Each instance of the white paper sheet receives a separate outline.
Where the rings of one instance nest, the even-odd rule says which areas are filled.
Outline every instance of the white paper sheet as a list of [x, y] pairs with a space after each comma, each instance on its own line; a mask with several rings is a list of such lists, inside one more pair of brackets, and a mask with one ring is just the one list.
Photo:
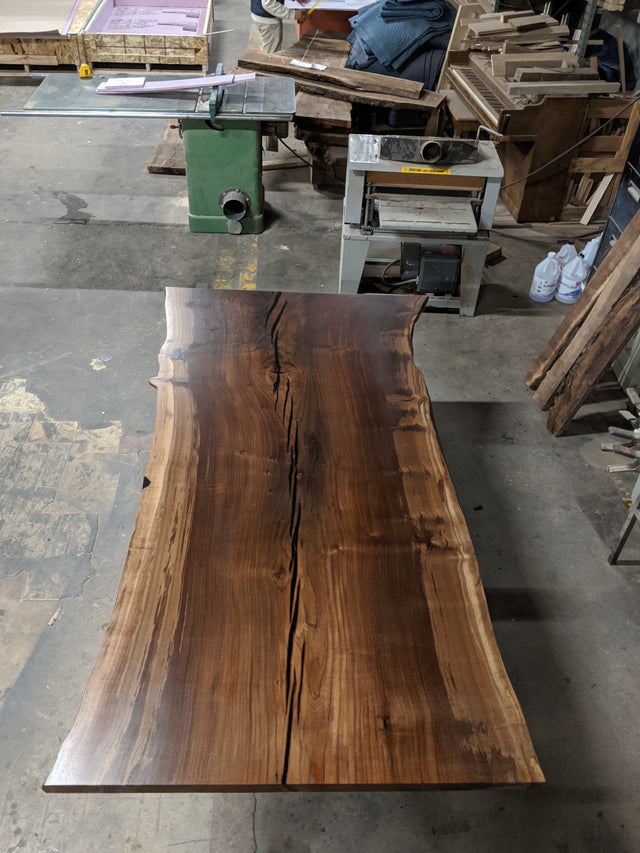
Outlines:
[[315, 5], [315, 10], [330, 11], [358, 11], [359, 9], [372, 4], [376, 0], [321, 0], [316, 6], [315, 0], [311, 0], [304, 4], [299, 2], [299, 0], [285, 0], [284, 5], [288, 8], [308, 11]]

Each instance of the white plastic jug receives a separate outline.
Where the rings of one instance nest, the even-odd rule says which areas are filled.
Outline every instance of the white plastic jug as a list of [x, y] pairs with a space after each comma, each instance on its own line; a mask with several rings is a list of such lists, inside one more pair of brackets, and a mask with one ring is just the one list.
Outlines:
[[552, 301], [559, 279], [559, 266], [555, 252], [549, 252], [547, 258], [544, 259], [536, 266], [530, 288], [529, 295], [532, 300], [542, 303]]
[[592, 268], [600, 243], [602, 237], [602, 233], [588, 242], [583, 249], [581, 253], [587, 268]]
[[561, 274], [559, 286], [555, 295], [556, 300], [566, 304], [572, 304], [576, 302], [584, 288], [584, 282], [588, 274], [588, 269], [581, 254], [580, 254], [565, 266]]
[[560, 276], [565, 266], [576, 258], [578, 253], [573, 243], [565, 243], [559, 250], [556, 255], [560, 270]]

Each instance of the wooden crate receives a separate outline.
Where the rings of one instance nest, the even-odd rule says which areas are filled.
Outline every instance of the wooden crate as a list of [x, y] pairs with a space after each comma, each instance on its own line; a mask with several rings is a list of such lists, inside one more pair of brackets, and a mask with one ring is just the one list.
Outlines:
[[[192, 0], [179, 4], [179, 0], [165, 3], [158, 0], [103, 0], [98, 5], [83, 29], [82, 37], [85, 60], [91, 67], [95, 64], [150, 65], [166, 65], [200, 67], [206, 72], [208, 65], [209, 37], [213, 21], [213, 0]], [[114, 3], [116, 8], [125, 8], [133, 6], [148, 6], [150, 10], [169, 6], [188, 5], [202, 9], [198, 32], [193, 34], [136, 34], [127, 31], [108, 32], [110, 14], [114, 12]]]

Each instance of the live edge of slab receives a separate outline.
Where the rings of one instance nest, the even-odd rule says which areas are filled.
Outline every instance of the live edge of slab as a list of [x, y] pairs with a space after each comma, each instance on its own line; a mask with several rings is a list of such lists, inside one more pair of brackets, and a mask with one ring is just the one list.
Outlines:
[[420, 296], [299, 294], [171, 288], [167, 292], [167, 338], [158, 359], [156, 430], [133, 534], [114, 609], [76, 721], [45, 784], [45, 792], [171, 792], [415, 790], [517, 785], [544, 781], [521, 710], [497, 649], [472, 543], [438, 442], [425, 383], [412, 358], [411, 332], [425, 301]]

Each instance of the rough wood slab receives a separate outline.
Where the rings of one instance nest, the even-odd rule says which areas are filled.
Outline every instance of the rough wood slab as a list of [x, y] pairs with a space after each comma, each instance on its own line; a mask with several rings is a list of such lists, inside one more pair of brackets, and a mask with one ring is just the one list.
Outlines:
[[250, 47], [238, 61], [240, 67], [282, 75], [291, 76], [300, 81], [307, 81], [344, 87], [364, 92], [378, 92], [403, 99], [419, 100], [424, 88], [422, 83], [414, 81], [345, 68], [335, 68], [327, 67], [324, 71], [291, 65], [289, 60], [282, 54], [266, 54], [260, 50]]
[[549, 412], [547, 420], [547, 429], [556, 436], [562, 433], [571, 419], [578, 411], [595, 385], [606, 369], [619, 354], [627, 342], [640, 326], [640, 270], [638, 270], [629, 287], [593, 331], [590, 341], [565, 377], [559, 388]]
[[548, 408], [563, 378], [575, 363], [590, 338], [589, 329], [580, 334], [580, 329], [592, 315], [592, 332], [627, 288], [640, 267], [640, 257], [637, 248], [640, 237], [640, 212], [637, 212], [614, 245], [607, 253], [576, 303], [571, 308], [527, 373], [525, 380], [529, 387], [538, 388], [534, 398], [542, 409]]
[[352, 122], [351, 107], [348, 103], [300, 91], [296, 96], [296, 110], [295, 117], [296, 123], [306, 122], [310, 121], [315, 124], [319, 124], [331, 127], [339, 127], [350, 128]]
[[147, 165], [148, 172], [154, 174], [167, 174], [186, 175], [184, 144], [179, 128], [173, 120], [169, 120], [163, 134], [162, 140], [155, 150]]
[[[371, 92], [304, 79], [296, 79], [296, 95], [299, 90], [350, 103], [359, 103], [392, 108], [428, 111], [436, 110], [444, 104], [445, 99], [439, 94], [424, 89], [418, 100], [411, 98], [404, 98], [376, 91]], [[280, 76], [279, 72], [275, 70], [271, 72], [263, 71], [259, 73], [265, 76]], [[371, 74], [372, 77], [383, 76]]]
[[419, 296], [288, 294], [170, 288], [167, 293], [168, 336], [160, 355], [156, 432], [134, 532], [113, 613], [78, 716], [44, 788], [48, 791], [192, 791], [434, 788], [543, 781], [518, 702], [503, 667], [491, 627], [472, 543], [439, 447], [424, 381], [412, 360], [411, 331], [425, 300]]

